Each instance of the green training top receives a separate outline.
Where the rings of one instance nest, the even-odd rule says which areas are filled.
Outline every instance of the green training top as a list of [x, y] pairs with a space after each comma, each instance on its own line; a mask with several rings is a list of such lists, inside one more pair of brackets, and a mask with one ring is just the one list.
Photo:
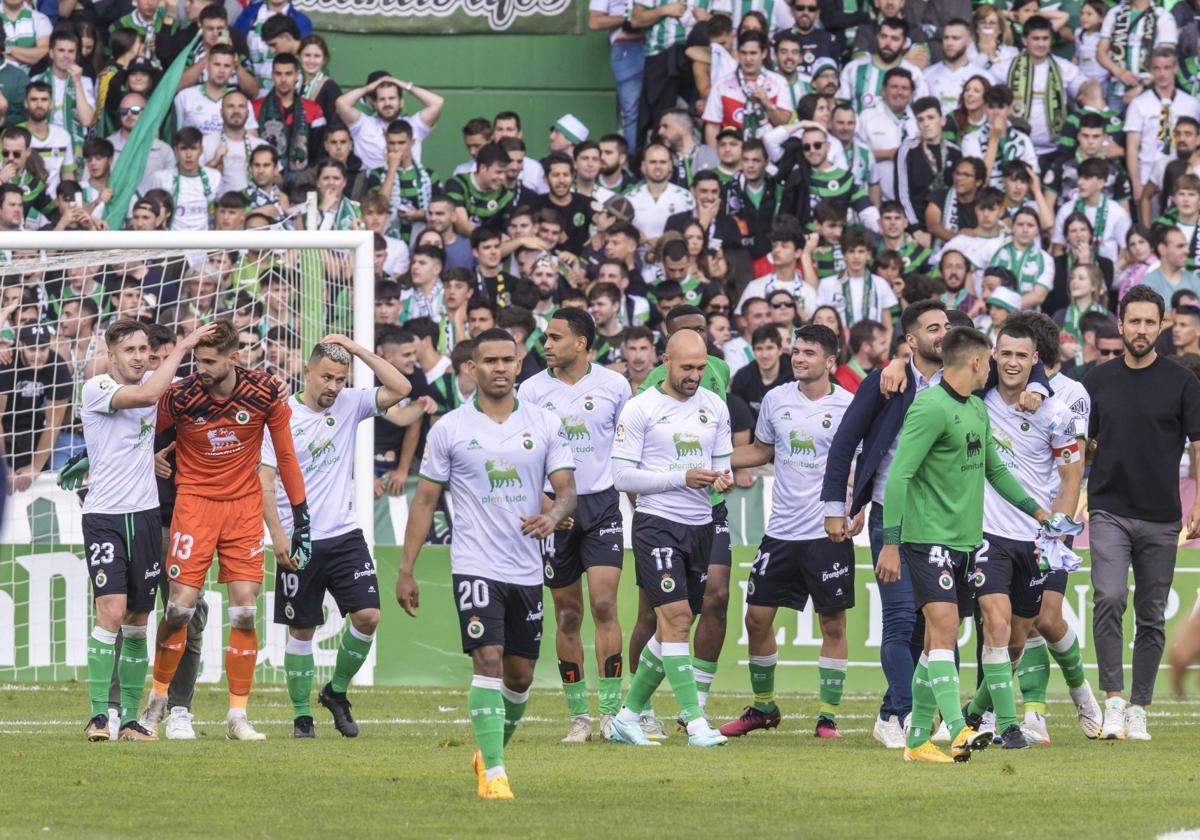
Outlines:
[[[706, 367], [700, 382], [700, 387], [708, 389], [723, 400], [727, 402], [727, 393], [730, 380], [730, 373], [728, 364], [722, 358], [708, 355]], [[661, 364], [650, 372], [646, 379], [638, 389], [639, 394], [662, 383], [666, 375], [666, 366]]]
[[917, 396], [906, 415], [892, 465], [887, 478], [884, 502], [884, 544], [913, 543], [941, 545], [959, 551], [971, 551], [981, 544], [985, 477], [1005, 500], [1032, 516], [1039, 506], [1008, 471], [996, 451], [985, 404], [976, 396], [960, 396], [944, 381], [937, 387], [929, 388]]

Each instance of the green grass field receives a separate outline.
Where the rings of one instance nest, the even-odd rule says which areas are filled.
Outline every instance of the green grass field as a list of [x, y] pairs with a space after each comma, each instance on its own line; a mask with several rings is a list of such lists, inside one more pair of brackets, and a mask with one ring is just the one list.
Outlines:
[[[293, 742], [286, 694], [280, 686], [255, 689], [250, 714], [268, 742], [232, 744], [224, 740], [224, 692], [208, 686], [197, 691], [197, 742], [87, 744], [82, 738], [87, 689], [76, 685], [0, 685], [0, 837], [289, 837], [651, 836], [879, 838], [894, 837], [1054, 836], [1144, 838], [1200, 826], [1200, 704], [1162, 699], [1150, 712], [1151, 743], [1086, 742], [1075, 723], [1072, 707], [1055, 697], [1049, 708], [1053, 746], [1012, 753], [989, 749], [965, 765], [912, 765], [879, 746], [869, 735], [877, 700], [858, 696], [843, 703], [841, 742], [817, 741], [811, 735], [814, 697], [783, 695], [784, 722], [778, 732], [756, 733], [719, 750], [690, 750], [683, 735], [674, 734], [663, 748], [648, 750], [603, 744], [563, 745], [563, 702], [558, 692], [536, 691], [506, 760], [517, 802], [491, 803], [476, 801], [469, 763], [473, 749], [463, 691], [366, 688], [351, 694], [363, 734], [354, 741], [337, 736], [324, 709], [314, 705], [319, 738]], [[717, 723], [741, 711], [742, 697], [715, 695], [709, 713]], [[659, 692], [660, 715], [675, 708], [666, 692]]]

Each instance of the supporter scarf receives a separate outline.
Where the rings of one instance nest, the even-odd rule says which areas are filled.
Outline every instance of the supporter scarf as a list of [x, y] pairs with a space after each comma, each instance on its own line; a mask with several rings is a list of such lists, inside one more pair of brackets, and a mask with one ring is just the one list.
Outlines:
[[862, 318], [854, 318], [851, 291], [851, 279], [847, 274], [842, 275], [841, 281], [844, 303], [845, 324], [847, 328], [855, 323], [868, 317], [872, 305], [873, 283], [873, 274], [868, 270], [863, 279], [862, 307], [861, 305]]
[[[1010, 65], [1008, 76], [1008, 83], [1013, 95], [1014, 102], [1013, 111], [1019, 117], [1029, 119], [1031, 115], [1036, 67], [1028, 52], [1021, 52]], [[1056, 136], [1061, 132], [1065, 119], [1067, 107], [1067, 99], [1060, 69], [1052, 55], [1046, 59], [1047, 67], [1047, 89], [1043, 99], [1047, 123], [1052, 136]]]
[[[1112, 35], [1109, 42], [1110, 57], [1118, 65], [1128, 66], [1129, 52], [1129, 42], [1135, 24], [1131, 2], [1126, 0], [1117, 6]], [[1157, 21], [1155, 6], [1152, 4], [1142, 15], [1147, 18], [1142, 32], [1139, 67], [1128, 67], [1135, 73], [1149, 72], [1149, 56], [1153, 49], [1156, 37]]]
[[[1095, 218], [1093, 226], [1092, 243], [1093, 249], [1099, 248], [1103, 241], [1106, 223], [1108, 198], [1102, 194], [1100, 202], [1096, 209]], [[1081, 199], [1077, 199], [1074, 206], [1074, 211], [1086, 215], [1086, 203]]]
[[389, 203], [391, 217], [388, 228], [389, 235], [400, 238], [402, 225], [408, 223], [401, 223], [397, 215], [401, 210], [408, 212], [414, 209], [414, 205], [412, 201], [402, 195], [402, 175], [410, 172], [414, 172], [414, 180], [418, 192], [415, 208], [423, 210], [427, 207], [432, 197], [433, 183], [428, 171], [414, 162], [408, 169], [398, 170], [394, 177]]
[[288, 162], [288, 168], [295, 170], [305, 168], [308, 163], [308, 144], [309, 128], [303, 106], [303, 100], [298, 91], [294, 92], [291, 113], [292, 124], [289, 130], [286, 115], [276, 93], [273, 92], [264, 98], [258, 118], [260, 129], [260, 136], [274, 147], [279, 155], [280, 160]]
[[353, 229], [353, 221], [361, 216], [361, 211], [358, 203], [342, 196], [334, 209], [320, 211], [321, 218], [318, 229], [342, 231]]
[[954, 293], [946, 292], [941, 295], [941, 299], [948, 310], [964, 310], [963, 305], [967, 300], [969, 293], [965, 286]]
[[[71, 139], [76, 158], [81, 157], [83, 143], [85, 136], [85, 130], [77, 115], [76, 107], [77, 103], [74, 80], [68, 75], [64, 85], [64, 94], [61, 103], [52, 100], [52, 114], [61, 114], [62, 120], [61, 125], [68, 133]], [[30, 81], [47, 83], [54, 91], [54, 81], [53, 70], [49, 68], [42, 73], [31, 77]], [[52, 125], [55, 121], [52, 115], [49, 120]]]
[[[212, 223], [215, 206], [215, 191], [210, 183], [203, 164], [198, 171], [198, 176], [187, 176], [191, 177], [200, 177], [207, 207], [210, 226]], [[176, 212], [178, 212], [179, 206], [181, 179], [181, 174], [177, 169], [173, 177], [172, 191], [172, 202]]]
[[1083, 338], [1079, 326], [1081, 316], [1089, 312], [1096, 312], [1107, 313], [1103, 306], [1094, 301], [1085, 310], [1080, 310], [1073, 300], [1067, 308], [1064, 323], [1062, 327], [1063, 332], [1075, 338], [1076, 342], [1082, 344]]
[[[740, 68], [735, 71], [735, 78], [739, 86], [744, 99], [743, 120], [742, 133], [744, 138], [749, 139], [757, 137], [759, 129], [768, 124], [767, 114], [761, 105], [756, 102], [752, 96], [753, 89], [746, 80]], [[757, 80], [760, 84], [765, 81], [765, 76], [761, 71]]]
[[[1011, 270], [1018, 283], [1019, 290], [1023, 293], [1036, 284], [1036, 278], [1042, 275], [1045, 269], [1045, 255], [1036, 242], [1027, 247], [1023, 253], [1018, 254], [1016, 243], [1010, 241], [998, 251], [992, 261], [993, 265], [1003, 265]], [[1031, 277], [1027, 280], [1023, 275], [1027, 268], [1032, 269]]]
[[314, 99], [322, 84], [326, 77], [325, 71], [318, 71], [311, 79], [305, 82], [303, 93], [304, 98], [310, 99]]

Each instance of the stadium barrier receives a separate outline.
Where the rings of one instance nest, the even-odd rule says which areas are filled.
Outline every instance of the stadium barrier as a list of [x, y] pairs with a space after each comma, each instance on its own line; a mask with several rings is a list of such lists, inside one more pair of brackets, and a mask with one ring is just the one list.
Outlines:
[[[77, 496], [54, 487], [52, 476], [43, 475], [30, 490], [10, 498], [0, 554], [0, 681], [84, 680], [86, 673], [86, 639], [90, 625], [89, 586], [80, 543]], [[469, 660], [460, 653], [457, 617], [452, 607], [448, 547], [425, 547], [416, 571], [422, 590], [422, 606], [417, 620], [404, 615], [391, 594], [400, 558], [400, 547], [384, 543], [391, 534], [402, 533], [406, 499], [385, 497], [375, 502], [376, 556], [384, 613], [371, 658], [359, 673], [359, 684], [462, 686], [470, 671]], [[746, 578], [769, 506], [772, 480], [766, 477], [751, 488], [730, 494], [730, 521], [735, 544], [727, 645], [715, 686], [718, 691], [747, 692], [746, 643], [742, 626]], [[879, 692], [885, 683], [877, 660], [882, 630], [882, 612], [865, 542], [857, 548], [855, 576], [856, 608], [849, 613], [849, 692]], [[798, 614], [783, 610], [777, 623], [781, 663], [776, 682], [780, 690], [814, 692], [820, 637], [816, 617], [809, 611]], [[1200, 604], [1200, 549], [1182, 549], [1167, 607], [1168, 631]], [[274, 577], [268, 574], [260, 617], [261, 650], [257, 680], [283, 683], [284, 628], [272, 624]], [[1072, 576], [1066, 600], [1067, 619], [1078, 635], [1088, 668], [1095, 672], [1091, 636], [1091, 588], [1085, 551], [1083, 568]], [[205, 593], [211, 609], [202, 655], [201, 682], [220, 681], [226, 624], [222, 591], [214, 586]], [[559, 684], [553, 645], [553, 606], [546, 598], [542, 660], [537, 669], [537, 685], [548, 688]], [[317, 670], [332, 668], [341, 622], [331, 600], [326, 601], [328, 621], [317, 633]], [[627, 632], [636, 614], [637, 597], [632, 572], [623, 576], [619, 601], [620, 615]], [[963, 664], [974, 673], [974, 627], [964, 622], [960, 638]], [[589, 679], [595, 679], [590, 622], [583, 622]], [[1126, 614], [1126, 639], [1133, 642], [1133, 610]], [[1180, 482], [1186, 502], [1190, 503], [1195, 484]], [[1051, 691], [1065, 691], [1060, 675], [1052, 678]], [[632, 571], [632, 560], [627, 551], [627, 569]]]

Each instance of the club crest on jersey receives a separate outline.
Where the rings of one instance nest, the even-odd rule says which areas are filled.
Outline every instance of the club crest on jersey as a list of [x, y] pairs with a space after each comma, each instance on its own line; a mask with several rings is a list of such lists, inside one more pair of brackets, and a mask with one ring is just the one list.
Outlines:
[[469, 637], [473, 639], [478, 639], [482, 637], [485, 630], [483, 622], [476, 616], [472, 616], [469, 620], [466, 626], [466, 632]]
[[660, 583], [660, 589], [665, 593], [670, 593], [674, 591], [676, 584], [672, 577], [670, 575], [664, 574]]
[[552, 565], [548, 562], [544, 564], [544, 576], [546, 580], [553, 580], [555, 573]]
[[286, 619], [293, 620], [295, 617], [295, 610], [292, 603], [288, 602], [285, 606], [284, 612]]
[[249, 423], [250, 419], [250, 415], [248, 411], [243, 410], [239, 410], [235, 417], [237, 423], [243, 425]]
[[752, 578], [747, 584], [747, 595], [753, 595], [755, 591], [755, 584]]
[[593, 411], [595, 407], [594, 399], [590, 396], [586, 396], [584, 401], [583, 406], [586, 411]]
[[832, 425], [832, 414], [826, 413], [821, 423], [822, 428], [829, 429]]
[[530, 433], [526, 432], [522, 434], [522, 446], [527, 450], [531, 450], [535, 448], [535, 443]]
[[1020, 428], [1022, 432], [1026, 432], [1030, 430], [1031, 427], [1029, 421], [1022, 421]]
[[976, 570], [972, 578], [973, 585], [977, 588], [981, 588], [984, 584], [986, 580], [986, 576], [982, 570]]
[[174, 563], [169, 566], [168, 571], [168, 577], [172, 579], [178, 578], [181, 570], [179, 565]]
[[107, 581], [107, 575], [102, 571], [96, 574], [95, 579], [95, 584], [96, 588], [102, 588], [106, 585]]
[[709, 417], [703, 407], [698, 409], [698, 419], [701, 424], [707, 424], [709, 421]]
[[943, 572], [938, 579], [939, 586], [944, 590], [950, 590], [953, 588], [954, 584], [952, 576], [947, 572]]
[[328, 427], [332, 427], [336, 425], [336, 419], [331, 415], [326, 415], [325, 422]]

